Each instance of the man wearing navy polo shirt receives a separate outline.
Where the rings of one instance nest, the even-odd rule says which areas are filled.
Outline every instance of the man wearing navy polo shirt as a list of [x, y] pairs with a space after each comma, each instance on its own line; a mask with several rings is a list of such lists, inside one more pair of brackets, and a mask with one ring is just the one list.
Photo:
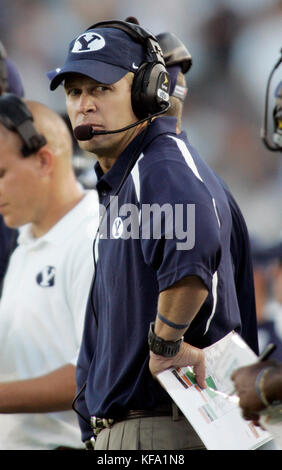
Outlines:
[[241, 321], [236, 297], [230, 252], [231, 215], [224, 191], [207, 166], [190, 146], [184, 133], [176, 135], [176, 118], [160, 116], [168, 109], [169, 81], [160, 49], [154, 38], [141, 28], [120, 22], [93, 25], [71, 42], [66, 62], [51, 80], [51, 89], [55, 89], [64, 80], [67, 108], [75, 134], [84, 150], [95, 153], [98, 159], [95, 169], [98, 177], [97, 187], [101, 206], [101, 220], [94, 247], [96, 269], [86, 314], [83, 340], [77, 367], [78, 392], [76, 406], [79, 415], [83, 442], [95, 435], [94, 449], [197, 449], [205, 447], [183, 416], [172, 412], [171, 400], [155, 378], [157, 373], [172, 366], [178, 367], [190, 364], [193, 368], [199, 385], [205, 387], [205, 370], [203, 348], [218, 340], [232, 330], [241, 331]]

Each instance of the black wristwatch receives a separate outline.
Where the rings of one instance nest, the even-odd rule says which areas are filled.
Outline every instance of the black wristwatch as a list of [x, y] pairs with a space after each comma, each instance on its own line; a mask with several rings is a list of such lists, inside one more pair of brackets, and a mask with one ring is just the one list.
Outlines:
[[159, 355], [166, 357], [172, 357], [176, 355], [179, 351], [182, 343], [183, 341], [183, 337], [176, 341], [167, 341], [155, 335], [154, 331], [154, 327], [155, 323], [151, 321], [149, 330], [148, 339], [149, 349], [156, 354]]

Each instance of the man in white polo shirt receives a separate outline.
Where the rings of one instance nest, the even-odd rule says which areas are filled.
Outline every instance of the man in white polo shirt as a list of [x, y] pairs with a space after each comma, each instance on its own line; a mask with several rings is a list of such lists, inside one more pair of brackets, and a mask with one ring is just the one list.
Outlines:
[[83, 448], [76, 415], [71, 406], [75, 391], [75, 367], [81, 340], [86, 303], [93, 273], [92, 244], [98, 221], [98, 199], [94, 190], [85, 193], [76, 180], [71, 166], [72, 142], [66, 125], [58, 115], [43, 105], [35, 102], [24, 103], [14, 95], [6, 95], [0, 98], [0, 212], [9, 227], [20, 228], [18, 246], [12, 255], [4, 281], [0, 312], [0, 449], [36, 449]]

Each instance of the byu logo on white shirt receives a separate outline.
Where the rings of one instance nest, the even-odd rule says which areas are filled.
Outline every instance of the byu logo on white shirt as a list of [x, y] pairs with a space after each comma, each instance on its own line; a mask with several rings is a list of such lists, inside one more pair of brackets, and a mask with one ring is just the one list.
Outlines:
[[117, 239], [121, 237], [123, 233], [123, 222], [121, 218], [119, 217], [117, 217], [114, 221], [112, 227], [112, 234], [115, 239]]
[[103, 37], [99, 34], [91, 32], [86, 32], [79, 36], [76, 40], [74, 44], [73, 48], [71, 52], [76, 53], [80, 53], [91, 52], [96, 51], [102, 49], [105, 45], [105, 41]]
[[52, 287], [55, 283], [55, 276], [56, 268], [52, 266], [47, 266], [36, 276], [36, 280], [38, 284], [42, 287]]

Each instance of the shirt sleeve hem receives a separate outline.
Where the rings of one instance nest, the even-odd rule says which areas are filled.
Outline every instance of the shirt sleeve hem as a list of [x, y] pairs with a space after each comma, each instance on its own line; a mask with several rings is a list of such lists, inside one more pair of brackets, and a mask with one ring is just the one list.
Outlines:
[[193, 275], [199, 277], [203, 282], [207, 288], [210, 293], [212, 289], [212, 273], [202, 266], [198, 265], [192, 265], [179, 268], [175, 271], [168, 273], [166, 273], [158, 277], [159, 288], [159, 292], [163, 291], [170, 287], [174, 284], [182, 279], [187, 276], [191, 276]]

